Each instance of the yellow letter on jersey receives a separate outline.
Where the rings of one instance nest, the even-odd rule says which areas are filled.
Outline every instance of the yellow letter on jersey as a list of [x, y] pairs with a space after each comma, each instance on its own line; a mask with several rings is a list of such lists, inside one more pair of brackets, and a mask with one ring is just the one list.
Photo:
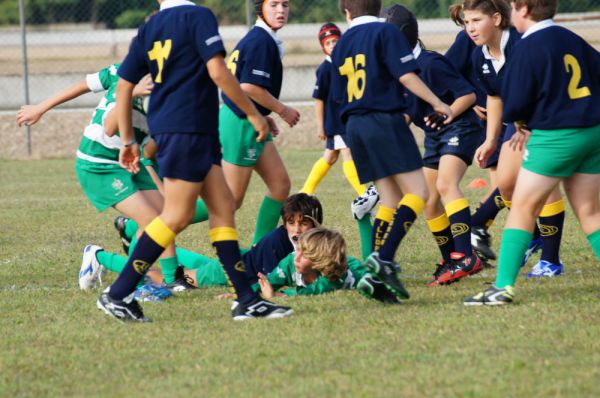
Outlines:
[[229, 57], [226, 65], [233, 75], [235, 75], [237, 70], [237, 62], [239, 58], [239, 50], [235, 50]]
[[154, 44], [153, 49], [148, 52], [149, 59], [153, 61], [157, 61], [158, 67], [158, 72], [155, 81], [157, 83], [162, 83], [162, 73], [165, 59], [166, 61], [170, 54], [172, 43], [171, 39], [166, 40], [164, 45], [159, 41], [155, 41]]
[[353, 61], [352, 57], [347, 57], [344, 64], [338, 69], [341, 75], [347, 76], [348, 80], [347, 87], [348, 101], [349, 103], [356, 99], [362, 98], [365, 89], [366, 79], [366, 72], [364, 69], [366, 65], [366, 58], [364, 54], [357, 54]]
[[575, 99], [583, 98], [591, 95], [590, 89], [586, 86], [578, 87], [581, 79], [581, 69], [580, 65], [578, 61], [574, 56], [570, 54], [566, 54], [564, 57], [564, 62], [567, 73], [572, 72], [572, 75], [568, 87], [568, 93], [570, 98], [574, 100]]

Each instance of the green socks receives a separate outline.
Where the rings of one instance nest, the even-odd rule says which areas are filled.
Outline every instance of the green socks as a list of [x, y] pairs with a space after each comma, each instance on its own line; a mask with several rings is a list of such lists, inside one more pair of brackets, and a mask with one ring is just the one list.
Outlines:
[[597, 259], [600, 261], [600, 230], [598, 230], [588, 235], [587, 238]]
[[361, 248], [361, 254], [364, 261], [367, 258], [373, 250], [372, 249], [372, 234], [373, 229], [370, 218], [368, 215], [357, 221], [359, 232]]
[[277, 227], [283, 203], [266, 196], [265, 196], [260, 206], [257, 218], [254, 236], [253, 239], [253, 245], [257, 243], [266, 235]]
[[523, 257], [531, 241], [533, 234], [527, 231], [518, 229], [505, 229], [502, 235], [500, 247], [498, 270], [495, 286], [498, 288], [504, 288], [508, 286], [514, 287], [520, 268]]

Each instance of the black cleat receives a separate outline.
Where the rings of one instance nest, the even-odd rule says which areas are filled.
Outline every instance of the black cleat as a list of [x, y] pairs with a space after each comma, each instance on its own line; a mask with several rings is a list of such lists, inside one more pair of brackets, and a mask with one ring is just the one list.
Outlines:
[[398, 266], [391, 262], [380, 260], [378, 252], [373, 252], [366, 260], [363, 265], [374, 275], [385, 284], [385, 286], [393, 292], [397, 297], [405, 299], [410, 298], [410, 295], [403, 285], [398, 277], [397, 272]]
[[123, 249], [128, 256], [129, 254], [129, 250], [131, 242], [131, 239], [125, 234], [126, 224], [130, 219], [124, 216], [120, 215], [114, 219], [114, 225], [117, 230], [119, 234]]
[[267, 319], [287, 317], [293, 313], [293, 308], [278, 305], [269, 301], [258, 298], [247, 304], [242, 304], [237, 301], [234, 301], [231, 309], [233, 320], [246, 320], [258, 318], [265, 318]]
[[144, 316], [142, 309], [138, 301], [134, 300], [132, 294], [123, 300], [116, 300], [110, 297], [107, 288], [100, 296], [97, 301], [97, 307], [105, 313], [119, 321], [128, 322], [151, 322], [151, 319]]
[[367, 273], [357, 284], [356, 288], [360, 294], [370, 299], [374, 299], [383, 303], [392, 304], [400, 304], [400, 302], [396, 296], [380, 281], [371, 275]]
[[495, 260], [497, 257], [496, 253], [491, 249], [490, 241], [491, 237], [485, 228], [479, 227], [471, 227], [471, 244], [473, 248], [482, 259], [487, 260]]

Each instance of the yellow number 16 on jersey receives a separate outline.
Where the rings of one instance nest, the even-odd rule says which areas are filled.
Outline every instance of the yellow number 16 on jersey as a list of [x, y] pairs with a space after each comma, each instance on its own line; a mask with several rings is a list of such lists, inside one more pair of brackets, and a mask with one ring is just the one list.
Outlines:
[[351, 103], [354, 99], [358, 100], [361, 99], [364, 93], [366, 81], [366, 73], [365, 69], [366, 63], [366, 58], [364, 54], [357, 54], [354, 58], [350, 57], [346, 57], [344, 64], [339, 69], [340, 74], [347, 77], [348, 81], [347, 86], [348, 102]]

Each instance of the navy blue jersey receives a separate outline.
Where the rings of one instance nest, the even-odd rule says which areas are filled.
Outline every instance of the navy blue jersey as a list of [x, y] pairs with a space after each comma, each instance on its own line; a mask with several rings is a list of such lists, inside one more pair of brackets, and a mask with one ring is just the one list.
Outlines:
[[[247, 83], [259, 86], [265, 89], [276, 98], [279, 98], [282, 84], [283, 69], [281, 61], [278, 47], [274, 40], [266, 30], [255, 25], [239, 42], [229, 57], [227, 64], [232, 73], [236, 76], [240, 83]], [[234, 112], [239, 118], [245, 118], [246, 116], [226, 95], [222, 94], [223, 100]], [[256, 103], [254, 104], [262, 115], [267, 115], [272, 112]]]
[[331, 94], [331, 79], [333, 71], [331, 60], [325, 60], [318, 68], [316, 72], [317, 79], [312, 98], [322, 100], [324, 103], [324, 128], [326, 137], [331, 137], [344, 134], [344, 126], [341, 121], [339, 104], [334, 101]]
[[504, 105], [503, 120], [508, 122], [525, 121], [529, 128], [548, 130], [553, 129], [591, 127], [600, 124], [600, 54], [584, 40], [569, 30], [558, 26], [550, 26], [535, 32], [523, 39], [516, 47], [511, 60], [507, 66], [506, 77], [502, 86], [502, 97]]
[[475, 89], [476, 95], [477, 97], [476, 104], [482, 106], [486, 107], [486, 94], [479, 81], [473, 67], [472, 55], [477, 46], [464, 30], [461, 30], [457, 35], [454, 42], [444, 55], [452, 64], [456, 70], [462, 74]]
[[154, 86], [150, 99], [148, 117], [148, 125], [153, 134], [166, 133], [199, 133], [218, 134], [218, 90], [208, 74], [206, 63], [217, 54], [225, 55], [215, 15], [207, 8], [189, 4], [162, 9], [138, 30], [138, 34], [132, 41], [129, 52], [118, 71], [120, 77], [132, 83], [136, 83], [149, 72], [153, 76]]
[[[332, 56], [332, 65], [334, 69], [332, 76], [332, 94], [335, 101], [341, 104], [341, 117], [344, 124], [349, 116], [355, 114], [404, 112], [407, 106], [403, 87], [398, 80], [402, 76], [410, 72], [418, 72], [418, 67], [408, 43], [403, 33], [394, 25], [381, 22], [372, 16], [373, 22], [369, 22], [352, 26], [344, 33], [335, 47]], [[371, 21], [371, 17], [360, 17], [366, 20]]]
[[[501, 82], [506, 70], [506, 63], [497, 73], [494, 68], [491, 60], [485, 58], [482, 47], [478, 47], [473, 53], [472, 61], [474, 69], [478, 79], [487, 95], [494, 96], [500, 96]], [[505, 62], [508, 62], [511, 58], [514, 47], [520, 39], [521, 35], [514, 28], [510, 28], [510, 35], [504, 51]]]
[[295, 250], [289, 238], [287, 231], [284, 226], [280, 226], [265, 236], [255, 245], [248, 252], [243, 255], [243, 260], [248, 274], [254, 276], [259, 272], [266, 275], [274, 269], [280, 261]]
[[[451, 104], [458, 98], [475, 92], [475, 90], [469, 83], [452, 65], [445, 57], [438, 53], [432, 51], [422, 50], [416, 59], [420, 72], [419, 76], [435, 95], [442, 101], [447, 104]], [[432, 106], [428, 103], [422, 100], [408, 90], [407, 95], [409, 106], [406, 113], [410, 116], [413, 123], [422, 129], [428, 134], [433, 133], [437, 133], [437, 130], [432, 129], [425, 124], [424, 117], [433, 112]], [[456, 117], [454, 121], [461, 120], [479, 126], [479, 120], [473, 110], [471, 108]]]

